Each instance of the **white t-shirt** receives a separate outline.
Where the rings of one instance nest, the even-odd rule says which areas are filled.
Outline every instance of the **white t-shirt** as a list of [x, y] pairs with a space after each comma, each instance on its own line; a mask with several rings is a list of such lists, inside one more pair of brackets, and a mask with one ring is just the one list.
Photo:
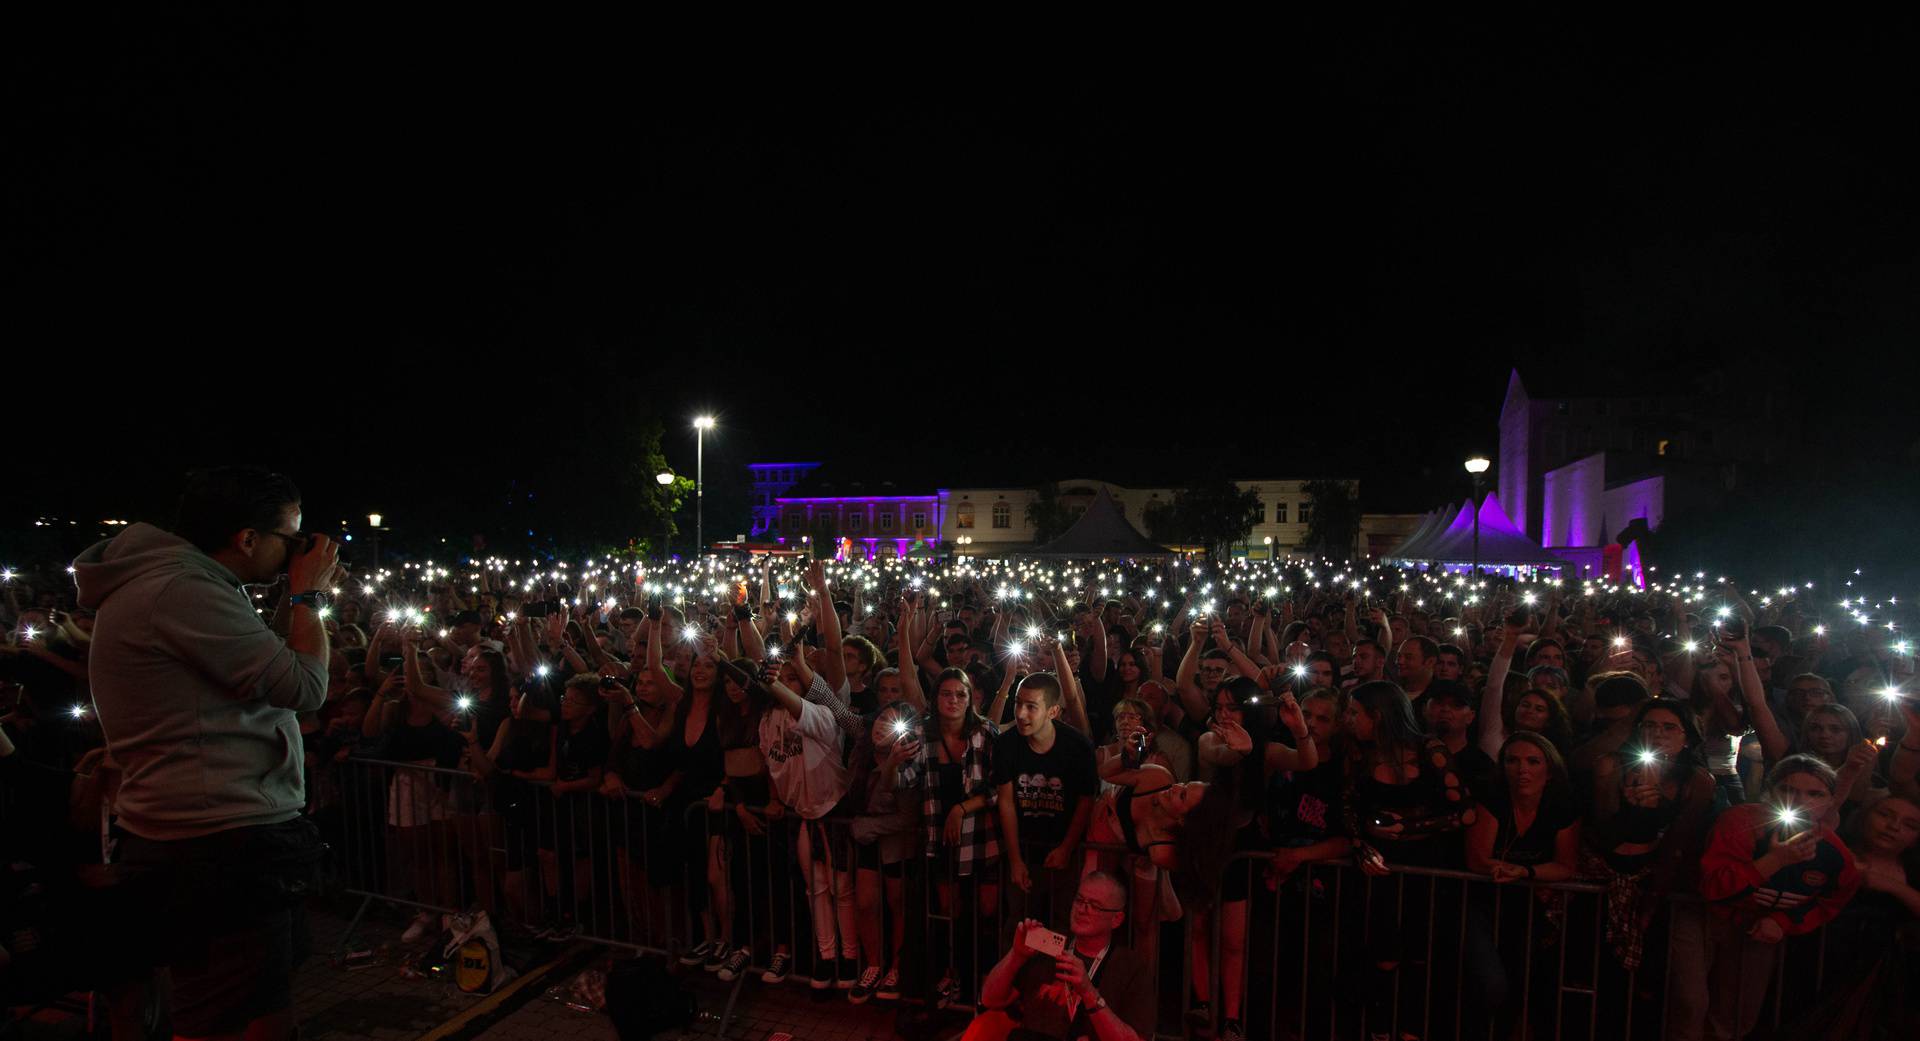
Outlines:
[[817, 703], [806, 702], [798, 719], [783, 707], [773, 707], [763, 715], [760, 726], [760, 747], [767, 761], [772, 786], [784, 805], [804, 819], [817, 819], [828, 813], [842, 799], [850, 783], [850, 774], [843, 760], [841, 745], [842, 731], [830, 711]]

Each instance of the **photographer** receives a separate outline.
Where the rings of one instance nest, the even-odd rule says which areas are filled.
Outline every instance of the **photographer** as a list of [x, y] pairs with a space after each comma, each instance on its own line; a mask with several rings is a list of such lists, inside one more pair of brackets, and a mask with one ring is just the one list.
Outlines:
[[[1097, 1041], [1136, 1041], [1154, 1036], [1156, 988], [1151, 964], [1131, 949], [1114, 944], [1114, 933], [1125, 918], [1126, 888], [1112, 875], [1097, 871], [1082, 878], [1070, 908], [1068, 936], [1049, 933], [1042, 924], [1029, 918], [1016, 924], [1012, 946], [983, 983], [982, 1002], [990, 1011], [977, 1018], [967, 1037], [991, 1036], [996, 1022], [1004, 1026], [1008, 1015], [1018, 1022], [1005, 1036], [1011, 1041], [1090, 1039]], [[1059, 953], [1041, 951], [1060, 942]]]
[[[325, 536], [302, 534], [300, 495], [288, 478], [259, 468], [227, 467], [192, 474], [172, 533], [139, 523], [84, 552], [74, 566], [82, 604], [97, 611], [91, 669], [94, 699], [111, 754], [125, 771], [118, 797], [124, 864], [156, 885], [160, 913], [139, 917], [154, 932], [139, 939], [155, 962], [172, 967], [174, 1029], [182, 1036], [289, 1037], [294, 1027], [290, 988], [292, 970], [305, 953], [303, 897], [323, 848], [312, 823], [299, 815], [305, 802], [302, 746], [296, 714], [320, 709], [327, 689], [328, 643], [316, 599], [335, 582], [337, 549]], [[286, 573], [290, 592], [276, 608], [273, 628], [257, 614], [242, 585], [270, 582]]]

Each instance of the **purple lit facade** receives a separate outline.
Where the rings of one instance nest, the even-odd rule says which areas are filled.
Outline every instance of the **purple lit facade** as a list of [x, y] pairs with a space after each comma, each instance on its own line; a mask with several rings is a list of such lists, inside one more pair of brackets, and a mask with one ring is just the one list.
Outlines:
[[751, 532], [754, 537], [779, 536], [781, 515], [777, 500], [781, 495], [808, 476], [822, 464], [818, 462], [798, 462], [794, 463], [761, 463], [749, 464], [752, 492], [752, 519]]
[[1642, 581], [1638, 551], [1625, 556], [1615, 541], [1636, 520], [1652, 532], [1664, 524], [1670, 474], [1681, 453], [1714, 442], [1713, 428], [1696, 417], [1678, 418], [1663, 399], [1571, 392], [1554, 397], [1534, 396], [1514, 369], [1499, 419], [1498, 494], [1506, 515], [1517, 529], [1571, 564], [1572, 576], [1599, 578], [1620, 570], [1624, 579]]
[[931, 553], [938, 543], [943, 519], [943, 504], [937, 492], [920, 495], [892, 495], [809, 497], [777, 496], [779, 540], [785, 542], [807, 534], [817, 543], [833, 543], [845, 538], [849, 552], [867, 559], [890, 556], [908, 556], [916, 542], [926, 541]]

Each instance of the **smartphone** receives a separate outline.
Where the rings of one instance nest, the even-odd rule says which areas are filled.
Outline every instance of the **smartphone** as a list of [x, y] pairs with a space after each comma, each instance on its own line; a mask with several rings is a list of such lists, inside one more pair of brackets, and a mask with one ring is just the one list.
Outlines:
[[390, 671], [400, 667], [404, 661], [402, 655], [383, 655], [380, 659], [380, 665], [383, 671]]
[[1067, 939], [1063, 934], [1044, 929], [1034, 928], [1027, 931], [1025, 941], [1029, 949], [1058, 958], [1064, 955]]
[[1745, 639], [1747, 634], [1747, 624], [1744, 618], [1732, 617], [1720, 623], [1719, 627], [1722, 634], [1727, 638], [1737, 640]]

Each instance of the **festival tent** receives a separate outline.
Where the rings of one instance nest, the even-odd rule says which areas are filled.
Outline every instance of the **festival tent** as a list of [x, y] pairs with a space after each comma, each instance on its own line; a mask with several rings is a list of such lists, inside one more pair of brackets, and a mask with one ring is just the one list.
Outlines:
[[[1514, 526], [1501, 507], [1496, 494], [1488, 493], [1479, 510], [1478, 561], [1484, 567], [1566, 567], [1568, 562], [1541, 546]], [[1473, 512], [1470, 503], [1454, 519], [1444, 532], [1416, 547], [1414, 554], [1395, 554], [1406, 559], [1439, 564], [1467, 564], [1476, 560]]]
[[1428, 513], [1409, 536], [1385, 556], [1390, 560], [1419, 560], [1421, 548], [1445, 532], [1449, 524], [1463, 511], [1472, 509], [1469, 502], [1463, 504], [1457, 511], [1442, 507]]
[[1175, 554], [1144, 536], [1128, 521], [1106, 488], [1102, 487], [1083, 515], [1058, 537], [1023, 554], [1027, 556], [1058, 558], [1167, 558]]

